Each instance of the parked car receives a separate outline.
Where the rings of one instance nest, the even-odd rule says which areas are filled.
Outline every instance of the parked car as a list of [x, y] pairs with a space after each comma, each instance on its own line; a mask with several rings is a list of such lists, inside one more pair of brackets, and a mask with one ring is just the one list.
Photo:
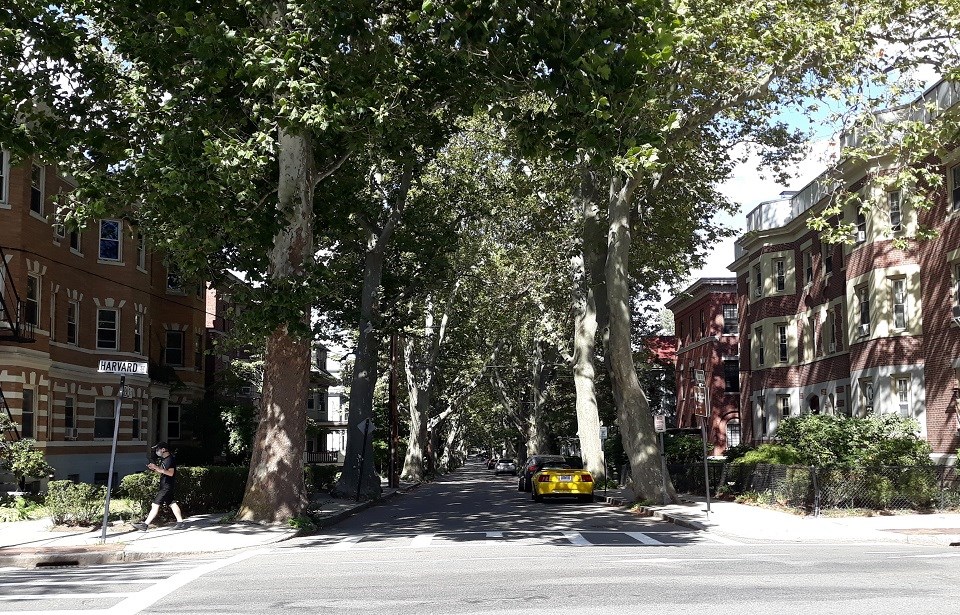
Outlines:
[[503, 458], [498, 461], [494, 467], [495, 475], [506, 474], [511, 474], [517, 476], [518, 471], [515, 459]]
[[[568, 458], [560, 455], [544, 455], [536, 454], [529, 457], [523, 464], [519, 472], [518, 491], [531, 492], [531, 483], [533, 474], [540, 470], [546, 462], [557, 463], [569, 463]], [[576, 458], [570, 458], [571, 460]]]
[[577, 464], [569, 458], [561, 462], [555, 461], [544, 461], [541, 468], [532, 476], [532, 499], [537, 502], [541, 502], [546, 497], [575, 497], [581, 501], [594, 501], [594, 483], [592, 473], [582, 468], [582, 464]]

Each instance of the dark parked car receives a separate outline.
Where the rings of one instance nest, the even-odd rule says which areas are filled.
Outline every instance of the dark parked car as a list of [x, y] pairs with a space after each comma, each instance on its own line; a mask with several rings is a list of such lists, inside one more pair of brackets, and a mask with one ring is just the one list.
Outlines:
[[518, 491], [532, 492], [532, 475], [542, 469], [545, 463], [564, 464], [570, 468], [578, 469], [583, 467], [581, 458], [575, 457], [566, 457], [559, 455], [533, 455], [524, 462], [519, 471]]

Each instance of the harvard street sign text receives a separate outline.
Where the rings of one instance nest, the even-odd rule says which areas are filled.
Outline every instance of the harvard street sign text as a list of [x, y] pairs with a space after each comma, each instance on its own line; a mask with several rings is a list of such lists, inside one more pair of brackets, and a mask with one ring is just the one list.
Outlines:
[[119, 361], [99, 360], [98, 372], [125, 374], [148, 374], [148, 363], [143, 362]]

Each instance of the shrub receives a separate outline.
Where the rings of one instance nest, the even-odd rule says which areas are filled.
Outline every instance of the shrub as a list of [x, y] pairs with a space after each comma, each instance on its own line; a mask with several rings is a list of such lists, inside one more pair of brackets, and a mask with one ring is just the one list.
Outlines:
[[[198, 467], [178, 466], [176, 472], [175, 498], [186, 514], [195, 514], [227, 511], [238, 507], [242, 500], [248, 472], [247, 467], [235, 466], [220, 466]], [[159, 475], [153, 472], [145, 472], [126, 476], [121, 482], [121, 488], [141, 512], [148, 510], [159, 486]]]
[[317, 492], [326, 491], [332, 488], [340, 472], [340, 467], [331, 465], [309, 465], [304, 467], [304, 473], [307, 490], [311, 492]]
[[801, 463], [801, 455], [790, 446], [786, 446], [770, 444], [763, 444], [755, 449], [748, 451], [734, 462], [736, 464], [751, 464], [797, 465]]
[[106, 492], [106, 487], [82, 483], [76, 483], [66, 480], [53, 481], [48, 484], [45, 504], [54, 524], [89, 525], [102, 521]]
[[668, 463], [673, 464], [688, 464], [702, 462], [705, 447], [703, 441], [700, 437], [691, 435], [683, 435], [667, 434], [664, 439], [664, 452]]
[[777, 439], [780, 444], [791, 447], [800, 454], [799, 463], [806, 465], [841, 465], [846, 467], [863, 466], [927, 466], [932, 463], [929, 458], [930, 446], [918, 436], [918, 427], [916, 421], [895, 415], [888, 414], [869, 416], [865, 418], [854, 418], [825, 415], [807, 415], [784, 419], [777, 430]]
[[747, 443], [741, 443], [741, 444], [728, 448], [724, 454], [725, 460], [729, 463], [735, 462], [754, 449], [753, 446]]

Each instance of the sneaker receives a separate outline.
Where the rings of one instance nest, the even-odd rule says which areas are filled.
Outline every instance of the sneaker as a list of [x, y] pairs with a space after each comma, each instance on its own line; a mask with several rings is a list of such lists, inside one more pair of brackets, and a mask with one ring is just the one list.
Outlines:
[[136, 523], [133, 523], [132, 526], [134, 529], [142, 531], [147, 531], [149, 527], [147, 524], [140, 522]]
[[186, 529], [187, 527], [186, 523], [184, 522], [177, 522], [173, 527], [173, 529], [178, 530]]

